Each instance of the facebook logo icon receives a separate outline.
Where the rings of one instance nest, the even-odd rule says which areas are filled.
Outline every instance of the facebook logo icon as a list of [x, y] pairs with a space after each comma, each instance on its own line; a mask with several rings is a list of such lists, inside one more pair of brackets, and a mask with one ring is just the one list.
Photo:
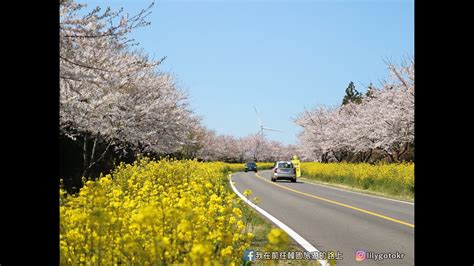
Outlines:
[[255, 259], [255, 254], [254, 250], [245, 250], [244, 253], [244, 257], [243, 255], [244, 262], [250, 261], [254, 261]]

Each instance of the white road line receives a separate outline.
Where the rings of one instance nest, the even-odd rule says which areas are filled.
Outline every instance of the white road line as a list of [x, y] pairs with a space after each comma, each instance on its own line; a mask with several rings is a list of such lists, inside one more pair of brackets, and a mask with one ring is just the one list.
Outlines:
[[[261, 208], [250, 201], [243, 195], [237, 190], [232, 181], [232, 174], [229, 174], [229, 181], [232, 188], [235, 193], [245, 202], [250, 206], [259, 212], [279, 227], [283, 230], [301, 246], [308, 252], [320, 252], [317, 249], [301, 236], [288, 226], [267, 212]], [[317, 260], [323, 266], [329, 265], [328, 260]]]
[[414, 203], [400, 200], [393, 199], [379, 196], [368, 194], [363, 193], [354, 191], [348, 190], [341, 188], [334, 187], [322, 184], [312, 182], [308, 179], [307, 178], [303, 178], [303, 180], [304, 180], [309, 184], [317, 186], [320, 186], [333, 189], [342, 191], [356, 194], [365, 196], [377, 198], [387, 200], [392, 201], [409, 204], [414, 205]]
[[414, 205], [414, 203], [400, 200], [393, 199], [379, 196], [363, 193], [349, 190], [341, 188], [334, 187], [326, 185], [313, 182], [307, 178], [303, 178], [305, 177], [301, 178], [307, 183], [312, 185], [325, 187], [341, 191], [346, 192], [352, 193], [365, 196], [377, 198], [387, 200], [392, 201], [409, 204]]

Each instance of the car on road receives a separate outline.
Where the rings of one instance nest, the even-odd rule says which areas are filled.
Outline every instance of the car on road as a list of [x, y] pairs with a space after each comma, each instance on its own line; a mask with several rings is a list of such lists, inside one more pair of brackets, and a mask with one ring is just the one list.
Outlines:
[[271, 181], [275, 182], [280, 179], [285, 180], [291, 180], [291, 182], [296, 182], [296, 169], [291, 162], [292, 161], [277, 161], [274, 165], [272, 169], [272, 172]]
[[245, 164], [245, 170], [243, 171], [247, 172], [249, 171], [253, 171], [257, 172], [257, 166], [255, 162], [249, 162]]

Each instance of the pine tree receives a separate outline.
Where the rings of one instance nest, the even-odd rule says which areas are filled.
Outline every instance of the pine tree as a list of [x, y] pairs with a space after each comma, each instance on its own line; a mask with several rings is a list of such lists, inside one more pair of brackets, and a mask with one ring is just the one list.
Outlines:
[[351, 81], [346, 89], [346, 94], [343, 99], [342, 105], [345, 105], [349, 103], [350, 102], [361, 103], [362, 98], [362, 94], [355, 89], [355, 86], [353, 82]]

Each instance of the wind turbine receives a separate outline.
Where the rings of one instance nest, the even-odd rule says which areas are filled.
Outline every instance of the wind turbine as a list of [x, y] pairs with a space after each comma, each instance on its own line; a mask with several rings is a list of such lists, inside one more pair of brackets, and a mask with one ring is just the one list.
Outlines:
[[263, 142], [264, 134], [264, 130], [270, 131], [281, 132], [283, 132], [275, 129], [274, 129], [266, 127], [263, 126], [258, 112], [255, 106], [254, 107], [254, 108], [259, 124], [260, 129], [257, 134], [261, 134], [261, 138]]
[[281, 131], [275, 129], [267, 128], [269, 127], [264, 127], [261, 120], [258, 112], [255, 106], [253, 106], [258, 120], [260, 129], [257, 133], [257, 136], [259, 133], [261, 137], [260, 141], [257, 141], [256, 146], [256, 147], [254, 154], [254, 158], [257, 162], [259, 157], [261, 146], [264, 140], [264, 130], [270, 131], [281, 132]]

